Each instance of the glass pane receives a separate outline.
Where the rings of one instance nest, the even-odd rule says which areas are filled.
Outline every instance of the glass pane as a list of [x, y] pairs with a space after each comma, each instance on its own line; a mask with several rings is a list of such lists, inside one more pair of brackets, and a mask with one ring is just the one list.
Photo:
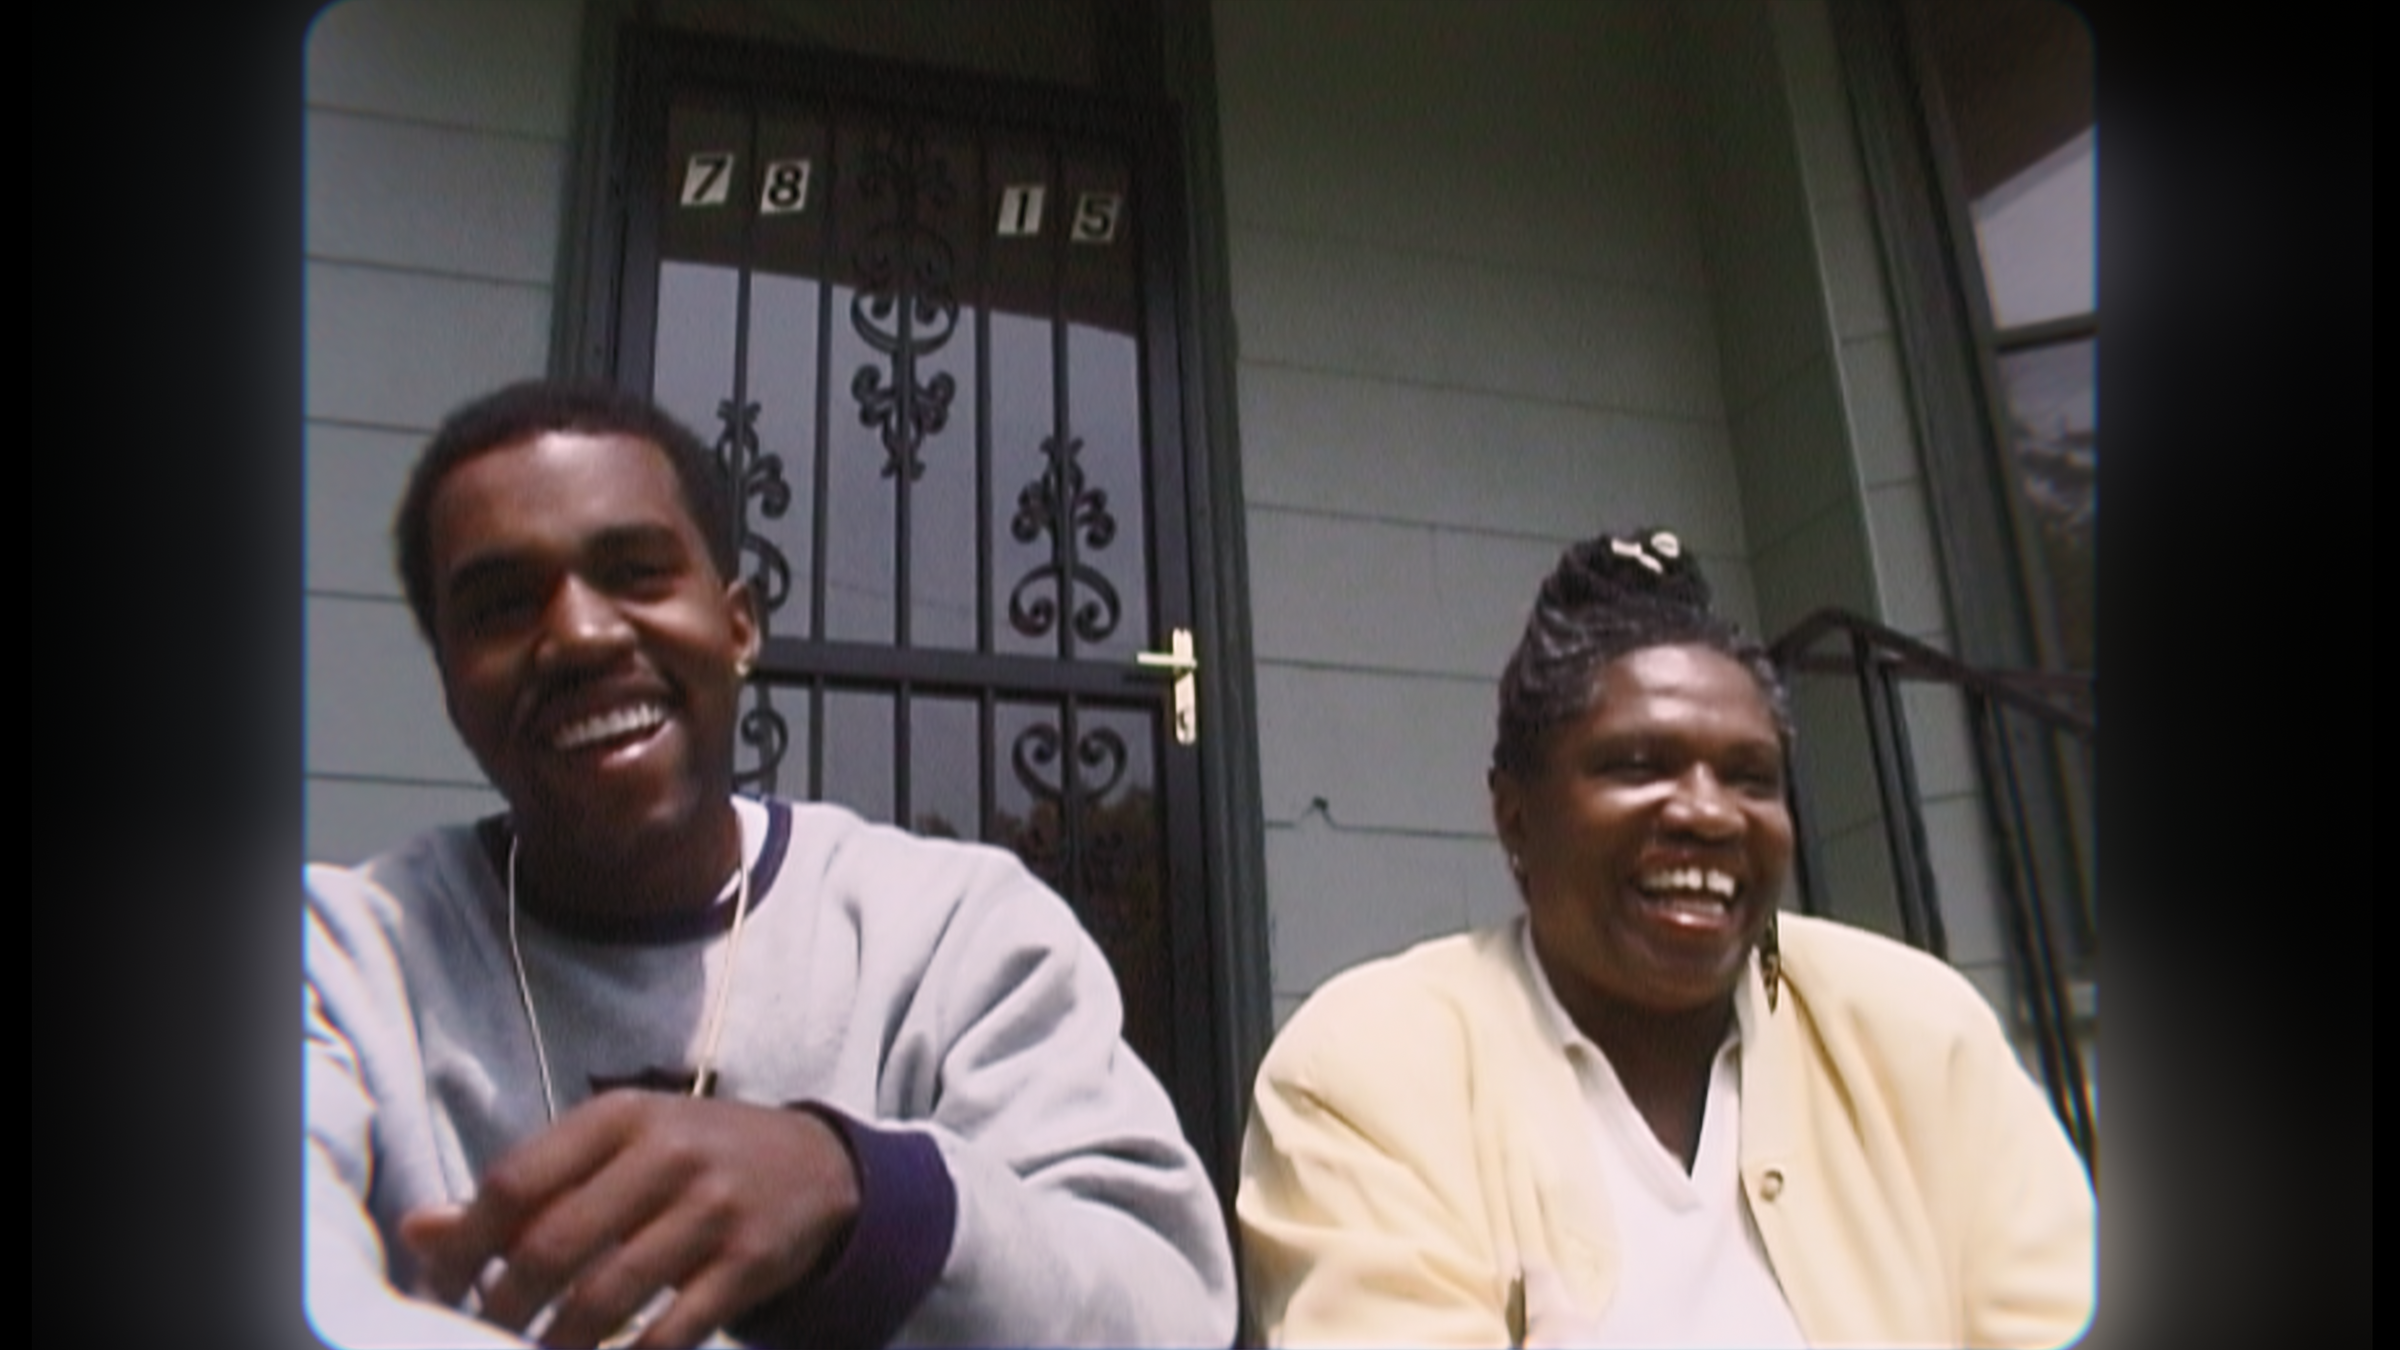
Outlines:
[[978, 837], [975, 830], [981, 818], [981, 749], [979, 701], [973, 699], [919, 696], [910, 701], [909, 798], [909, 828], [921, 834], [952, 838]]
[[859, 390], [866, 382], [886, 393], [892, 388], [887, 359], [868, 340], [889, 341], [884, 332], [894, 318], [888, 299], [858, 285], [864, 243], [891, 208], [860, 191], [865, 157], [874, 149], [874, 138], [866, 128], [846, 124], [836, 129], [838, 171], [833, 182], [834, 275], [840, 282], [833, 293], [827, 373], [829, 408], [827, 455], [827, 564], [824, 637], [888, 643], [896, 639], [896, 500], [885, 467], [890, 460], [873, 419], [861, 422]]
[[1127, 1039], [1150, 1066], [1164, 1074], [1172, 1072], [1173, 990], [1165, 891], [1164, 838], [1156, 778], [1158, 718], [1154, 711], [1008, 701], [995, 708], [996, 805], [988, 824], [987, 839], [1015, 850], [1033, 871], [1065, 896], [1110, 962], [1124, 997]]
[[734, 387], [739, 275], [733, 267], [669, 261], [660, 265], [652, 398], [674, 418], [694, 431], [706, 443], [719, 444]]
[[1048, 319], [995, 311], [990, 319], [990, 403], [994, 485], [992, 502], [994, 642], [996, 650], [1009, 654], [1057, 655], [1060, 645], [1055, 577], [1046, 569], [1051, 557], [1051, 537], [1040, 528], [1039, 491], [1046, 465], [1042, 452], [1054, 429], [1052, 325]]
[[989, 442], [992, 461], [991, 536], [995, 544], [990, 591], [995, 649], [1009, 654], [1056, 655], [1062, 650], [1057, 578], [1050, 568], [1053, 538], [1043, 529], [1042, 488], [1049, 462], [1045, 451], [1059, 430], [1057, 331], [1057, 213], [1050, 152], [1044, 144], [1020, 138], [994, 137], [988, 150], [980, 226], [986, 247], [985, 288], [989, 307], [988, 370]]
[[911, 539], [910, 588], [911, 596], [909, 645], [972, 650], [977, 645], [976, 608], [976, 483], [971, 438], [961, 436], [953, 454], [911, 488], [909, 531]]
[[761, 272], [752, 275], [748, 334], [749, 398], [756, 451], [747, 473], [745, 519], [751, 536], [745, 568], [759, 591], [766, 631], [775, 636], [812, 637], [813, 565], [818, 328], [822, 286], [813, 280]]
[[1077, 656], [1125, 660], [1148, 645], [1144, 452], [1138, 306], [1130, 176], [1120, 157], [1094, 148], [1074, 146], [1063, 154], [1065, 254], [1062, 277], [1062, 308], [1067, 318], [1067, 396], [1073, 455], [1055, 506], [1069, 528], [1071, 634]]
[[1999, 371], [2010, 414], [2013, 459], [2038, 542], [2039, 556], [2049, 587], [2064, 663], [2075, 671], [2095, 670], [2093, 572], [2096, 544], [2096, 378], [2094, 341], [2082, 340], [2015, 352], [2000, 358]]
[[[958, 392], [972, 376], [963, 358], [971, 345], [959, 338], [958, 247], [970, 204], [960, 175], [973, 176], [958, 142], [896, 122], [842, 128], [836, 143], [843, 165], [835, 206], [841, 265], [856, 289], [839, 297], [831, 372], [846, 393], [832, 446], [831, 555], [836, 560], [827, 632], [837, 638], [889, 642], [898, 638], [899, 560], [907, 554], [900, 511], [925, 479], [936, 472], [956, 480], [935, 500], [957, 520], [962, 491], [970, 495], [974, 462], [971, 419], [953, 415]], [[936, 583], [957, 590], [957, 577], [946, 570]]]
[[829, 688], [825, 695], [821, 734], [823, 746], [823, 799], [849, 806], [870, 820], [889, 822], [894, 819], [894, 698], [887, 693]]
[[1965, 196], [1970, 204], [1995, 325], [2002, 329], [2094, 311], [2096, 114], [2092, 86], [2093, 54], [2090, 31], [2076, 11], [2057, 0], [1921, 0], [1912, 7], [1938, 80]]
[[1076, 871], [1082, 918], [1111, 963], [1123, 994], [1127, 1040], [1153, 1070], [1171, 1079], [1173, 1046], [1171, 940], [1168, 928], [1163, 826], [1154, 767], [1159, 718], [1154, 712], [1085, 707], [1078, 708], [1079, 847]]
[[2040, 161], [1972, 203], [1971, 210], [1995, 326], [2004, 329], [2096, 311], [2096, 132], [2088, 127]]
[[1138, 352], [1133, 336], [1089, 325], [1075, 325], [1068, 333], [1069, 387], [1076, 431], [1057, 503], [1070, 527], [1071, 620], [1076, 654], [1085, 659], [1124, 658], [1144, 648], [1151, 637], [1148, 624]]
[[1066, 788], [1061, 707], [1058, 703], [1007, 701], [995, 705], [993, 735], [993, 804], [983, 835], [987, 841], [1014, 850], [1035, 873], [1055, 888], [1066, 892], [1064, 817], [1060, 809]]
[[925, 470], [900, 488], [907, 501], [907, 645], [974, 649], [974, 318], [962, 301], [970, 297], [977, 251], [974, 193], [980, 180], [973, 140], [938, 129], [925, 137], [919, 163], [912, 272], [919, 308], [911, 335], [925, 346], [917, 355], [917, 376], [931, 387], [948, 381], [942, 428], [928, 428], [919, 458]]

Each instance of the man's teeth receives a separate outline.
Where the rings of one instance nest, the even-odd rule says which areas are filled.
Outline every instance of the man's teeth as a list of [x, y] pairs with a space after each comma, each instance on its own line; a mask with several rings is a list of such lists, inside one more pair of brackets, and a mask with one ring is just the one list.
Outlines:
[[1665, 870], [1648, 874], [1641, 879], [1642, 890], [1655, 893], [1709, 894], [1729, 900], [1737, 894], [1738, 885], [1729, 874], [1713, 869], [1690, 867]]
[[596, 715], [568, 725], [554, 737], [554, 749], [568, 751], [651, 728], [663, 722], [666, 716], [664, 709], [656, 704], [643, 704]]

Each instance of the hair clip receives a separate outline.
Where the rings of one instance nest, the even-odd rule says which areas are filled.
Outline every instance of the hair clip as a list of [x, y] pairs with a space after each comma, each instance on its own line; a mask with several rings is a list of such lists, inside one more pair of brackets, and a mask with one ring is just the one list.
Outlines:
[[1651, 556], [1640, 542], [1613, 538], [1609, 541], [1611, 550], [1615, 555], [1636, 561], [1656, 574], [1663, 576], [1665, 568], [1659, 559]]
[[1651, 536], [1649, 543], [1651, 550], [1663, 558], [1672, 559], [1680, 555], [1680, 542], [1672, 533], [1662, 530]]

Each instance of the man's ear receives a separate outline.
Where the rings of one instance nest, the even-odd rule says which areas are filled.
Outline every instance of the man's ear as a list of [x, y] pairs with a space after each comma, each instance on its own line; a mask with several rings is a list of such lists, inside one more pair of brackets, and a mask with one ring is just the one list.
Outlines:
[[426, 640], [428, 650], [437, 680], [441, 688], [445, 713], [454, 728], [460, 725], [453, 685], [447, 663], [444, 658], [438, 637], [428, 636]]
[[746, 580], [738, 578], [726, 583], [724, 595], [729, 629], [735, 641], [736, 667], [746, 673], [756, 662], [763, 642], [755, 595]]

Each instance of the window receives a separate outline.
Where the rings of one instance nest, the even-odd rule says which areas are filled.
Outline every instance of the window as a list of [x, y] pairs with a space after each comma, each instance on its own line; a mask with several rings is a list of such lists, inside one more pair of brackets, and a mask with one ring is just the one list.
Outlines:
[[[2091, 36], [2079, 13], [2057, 0], [1829, 0], [1850, 89], [1909, 381], [1957, 655], [1971, 665], [2094, 715], [2097, 416], [2096, 127]], [[2009, 841], [2009, 886], [2028, 901], [2070, 976], [2090, 978], [2098, 947], [2089, 740], [2010, 718], [2001, 744], [1979, 754], [1995, 830]]]
[[1965, 205], [1982, 282], [1978, 321], [1992, 361], [1993, 403], [2004, 425], [1997, 431], [2014, 491], [2011, 503], [2041, 661], [2046, 668], [2088, 675], [2094, 668], [2092, 584], [2096, 530], [2097, 391], [2096, 190], [2098, 146], [2092, 87], [2093, 47], [2081, 16], [2055, 0], [1917, 0], [1911, 15], [1922, 37], [1932, 113]]

